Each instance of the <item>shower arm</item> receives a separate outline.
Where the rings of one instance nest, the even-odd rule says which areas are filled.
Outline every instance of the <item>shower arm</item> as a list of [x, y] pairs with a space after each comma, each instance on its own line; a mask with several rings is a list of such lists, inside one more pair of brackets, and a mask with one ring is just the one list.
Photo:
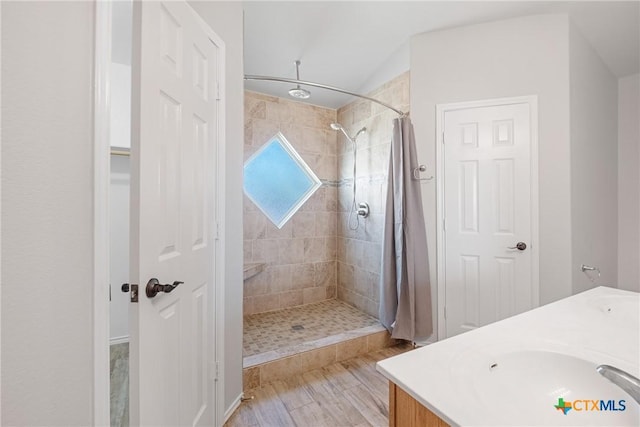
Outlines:
[[401, 117], [406, 117], [407, 113], [401, 111], [383, 102], [373, 98], [339, 88], [327, 85], [295, 79], [284, 78], [268, 76], [252, 75], [245, 75], [243, 80], [270, 81], [295, 84], [315, 87], [329, 90], [365, 99], [385, 107], [395, 112]]

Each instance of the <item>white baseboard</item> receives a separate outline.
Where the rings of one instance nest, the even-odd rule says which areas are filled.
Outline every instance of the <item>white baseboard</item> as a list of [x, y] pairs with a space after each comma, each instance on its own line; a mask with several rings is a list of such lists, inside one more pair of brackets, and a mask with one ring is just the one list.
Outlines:
[[240, 405], [242, 401], [243, 393], [241, 393], [233, 402], [229, 408], [225, 411], [224, 415], [224, 419], [223, 423], [226, 423]]
[[110, 345], [112, 345], [124, 343], [128, 343], [129, 341], [129, 336], [127, 335], [128, 336], [114, 337], [110, 338]]

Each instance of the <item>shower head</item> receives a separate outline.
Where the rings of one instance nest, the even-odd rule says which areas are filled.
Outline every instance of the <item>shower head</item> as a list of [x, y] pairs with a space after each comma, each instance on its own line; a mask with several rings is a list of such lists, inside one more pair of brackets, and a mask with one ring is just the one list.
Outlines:
[[291, 88], [288, 92], [290, 96], [295, 98], [302, 99], [308, 99], [311, 94], [308, 90], [301, 88], [298, 84], [296, 88]]
[[[299, 83], [295, 88], [290, 89], [288, 92], [290, 96], [299, 99], [308, 99], [311, 95], [310, 91], [307, 90], [300, 87]], [[300, 61], [296, 59], [295, 63], [296, 69], [296, 80], [300, 81], [299, 75], [299, 71]]]
[[354, 137], [350, 137], [342, 125], [338, 123], [331, 123], [330, 126], [333, 130], [340, 131], [346, 136], [346, 138], [353, 142], [355, 144], [357, 137], [362, 133], [366, 131], [366, 127], [361, 128], [355, 135]]
[[333, 130], [339, 131], [343, 133], [347, 139], [355, 143], [356, 142], [352, 139], [350, 137], [342, 125], [338, 123], [331, 123], [330, 125]]

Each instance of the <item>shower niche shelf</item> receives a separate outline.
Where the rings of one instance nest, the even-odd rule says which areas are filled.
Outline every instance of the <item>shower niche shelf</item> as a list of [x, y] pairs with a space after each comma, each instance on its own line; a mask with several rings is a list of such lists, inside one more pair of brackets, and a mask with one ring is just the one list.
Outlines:
[[245, 264], [243, 267], [243, 281], [245, 281], [257, 275], [263, 271], [264, 271], [265, 267], [265, 263], [253, 263], [249, 264]]

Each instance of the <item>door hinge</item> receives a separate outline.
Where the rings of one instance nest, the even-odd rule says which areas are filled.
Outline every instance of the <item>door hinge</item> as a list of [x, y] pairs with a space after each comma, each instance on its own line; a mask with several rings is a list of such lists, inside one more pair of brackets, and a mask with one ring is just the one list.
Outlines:
[[218, 81], [216, 81], [216, 101], [220, 101], [221, 100], [220, 91], [220, 86]]
[[444, 308], [444, 317], [446, 320], [447, 316], [446, 305]]
[[212, 362], [211, 363], [212, 380], [217, 381], [219, 380], [219, 361], [214, 361]]
[[442, 224], [443, 231], [446, 231], [446, 218], [444, 218], [443, 217]]
[[217, 221], [215, 224], [214, 236], [214, 240], [219, 240], [219, 224]]
[[442, 144], [446, 143], [445, 142], [445, 134], [446, 133], [442, 132]]

